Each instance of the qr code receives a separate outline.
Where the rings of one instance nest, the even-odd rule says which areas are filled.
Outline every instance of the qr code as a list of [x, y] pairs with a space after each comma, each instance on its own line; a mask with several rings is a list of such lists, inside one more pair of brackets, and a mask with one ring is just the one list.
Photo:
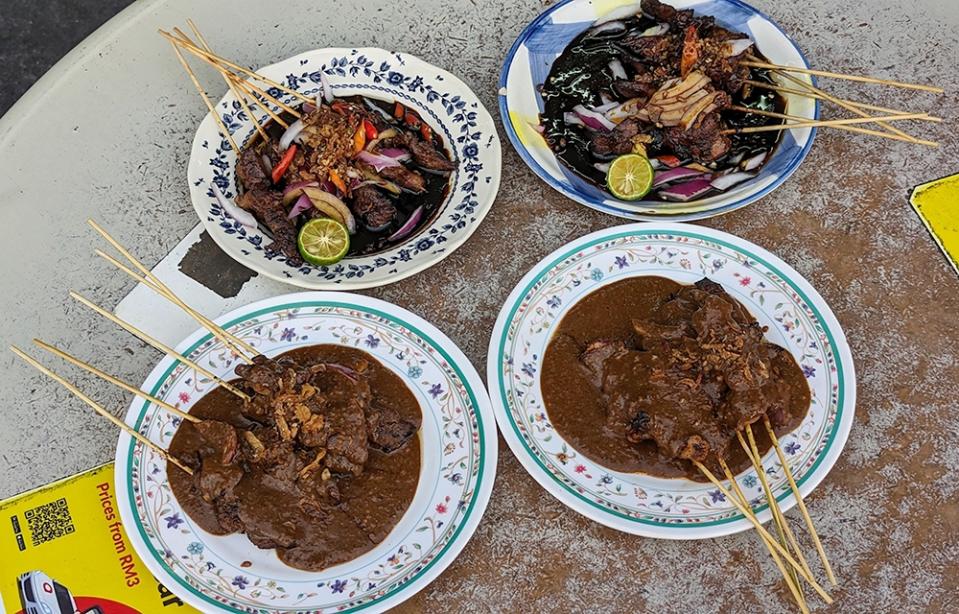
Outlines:
[[41, 544], [74, 532], [75, 529], [67, 502], [65, 498], [61, 498], [54, 501], [26, 511], [25, 516], [31, 536], [33, 547]]

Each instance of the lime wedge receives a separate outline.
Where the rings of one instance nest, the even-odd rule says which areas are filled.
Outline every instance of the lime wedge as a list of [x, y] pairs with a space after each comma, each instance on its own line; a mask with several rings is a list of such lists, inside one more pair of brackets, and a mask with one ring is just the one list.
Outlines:
[[636, 154], [628, 154], [615, 158], [611, 164], [607, 173], [607, 185], [611, 193], [617, 198], [630, 201], [640, 199], [648, 193], [652, 186], [654, 173], [651, 165], [646, 157]]
[[299, 232], [297, 244], [302, 257], [311, 264], [319, 266], [325, 266], [333, 264], [343, 259], [349, 250], [350, 243], [348, 230], [345, 225], [336, 220], [329, 218], [317, 218], [309, 221], [303, 225]]

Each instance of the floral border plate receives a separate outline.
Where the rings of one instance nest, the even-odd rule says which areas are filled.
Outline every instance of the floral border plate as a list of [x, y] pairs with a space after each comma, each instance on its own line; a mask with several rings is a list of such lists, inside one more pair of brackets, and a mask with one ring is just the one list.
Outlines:
[[[520, 156], [539, 177], [564, 195], [594, 209], [628, 219], [685, 221], [715, 216], [742, 207], [759, 199], [783, 183], [806, 157], [815, 135], [815, 129], [798, 128], [785, 131], [772, 157], [762, 168], [757, 177], [722, 194], [684, 203], [657, 201], [626, 202], [614, 198], [604, 191], [578, 177], [559, 162], [536, 129], [543, 106], [538, 87], [548, 76], [552, 64], [571, 40], [588, 28], [598, 18], [621, 6], [638, 4], [639, 0], [562, 0], [549, 8], [526, 27], [514, 43], [505, 60], [499, 82], [499, 105], [501, 118], [510, 141]], [[718, 24], [749, 34], [761, 52], [775, 63], [804, 67], [809, 66], [798, 46], [769, 17], [740, 0], [667, 0], [668, 4], [680, 8], [692, 8], [699, 14], [714, 16]], [[807, 98], [787, 94], [787, 113], [811, 119], [819, 118], [819, 103]], [[808, 83], [814, 83], [811, 78], [802, 76]]]
[[[516, 457], [539, 483], [562, 502], [583, 515], [616, 529], [650, 537], [693, 539], [720, 536], [752, 527], [712, 484], [610, 471], [579, 453], [554, 430], [543, 402], [539, 374], [552, 329], [578, 300], [598, 287], [633, 276], [656, 275], [691, 284], [704, 276], [720, 284], [768, 328], [767, 339], [790, 350], [802, 367], [813, 393], [809, 414], [795, 431], [780, 439], [802, 494], [807, 496], [822, 480], [840, 455], [853, 421], [856, 390], [852, 358], [842, 330], [826, 303], [798, 273], [766, 250], [723, 232], [683, 224], [649, 223], [616, 227], [593, 233], [564, 246], [541, 261], [521, 280], [502, 307], [489, 346], [487, 379], [499, 428]], [[783, 510], [796, 503], [774, 451], [764, 457], [764, 468]], [[759, 511], [762, 522], [770, 518], [754, 470], [738, 474], [737, 481]]]
[[[431, 582], [454, 560], [474, 531], [488, 503], [496, 468], [497, 446], [491, 408], [483, 383], [469, 361], [444, 334], [414, 314], [385, 302], [352, 294], [311, 292], [279, 296], [243, 307], [219, 318], [217, 322], [270, 356], [304, 345], [331, 343], [364, 349], [403, 378], [419, 400], [424, 415], [421, 431], [422, 464], [417, 492], [409, 509], [386, 539], [373, 550], [352, 561], [318, 572], [305, 572], [283, 565], [272, 550], [258, 550], [244, 535], [213, 536], [198, 528], [179, 506], [170, 489], [164, 459], [124, 433], [120, 436], [116, 457], [116, 492], [122, 520], [134, 547], [156, 578], [190, 605], [209, 612], [258, 612], [383, 611], [405, 600]], [[211, 387], [211, 382], [176, 360], [164, 358], [141, 386], [152, 394], [186, 410]], [[233, 355], [205, 330], [199, 330], [178, 345], [177, 350], [221, 377], [230, 377], [235, 364]], [[126, 414], [126, 422], [153, 441], [167, 448], [180, 419], [148, 402], [135, 400]]]
[[[237, 223], [217, 204], [210, 185], [214, 183], [230, 198], [235, 198], [235, 152], [220, 135], [214, 117], [207, 113], [195, 134], [187, 176], [193, 206], [206, 230], [225, 252], [245, 266], [277, 280], [306, 288], [321, 290], [346, 290], [373, 287], [395, 282], [434, 265], [462, 245], [482, 221], [492, 205], [500, 184], [501, 150], [493, 119], [474, 93], [458, 78], [409, 54], [391, 52], [375, 48], [325, 48], [306, 52], [258, 70], [260, 74], [312, 97], [319, 90], [323, 73], [337, 96], [360, 95], [391, 101], [400, 101], [416, 110], [441, 138], [458, 166], [451, 174], [448, 195], [432, 221], [402, 243], [375, 254], [348, 258], [332, 266], [292, 265], [281, 254], [267, 248], [272, 240], [258, 229], [253, 231]], [[240, 147], [255, 134], [254, 120], [264, 124], [269, 118], [263, 111], [251, 119], [230, 91], [215, 106], [225, 124]], [[294, 106], [298, 101], [274, 87], [269, 94]]]

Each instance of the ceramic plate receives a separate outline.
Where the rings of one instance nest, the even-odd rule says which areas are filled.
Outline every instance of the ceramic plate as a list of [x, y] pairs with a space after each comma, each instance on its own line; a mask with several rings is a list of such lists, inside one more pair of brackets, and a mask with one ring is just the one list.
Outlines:
[[[519, 154], [531, 169], [552, 187], [568, 197], [592, 208], [624, 218], [643, 220], [669, 219], [675, 221], [700, 219], [731, 211], [755, 201], [779, 186], [795, 170], [805, 157], [812, 143], [815, 129], [805, 128], [786, 130], [772, 157], [762, 168], [757, 177], [719, 195], [683, 203], [670, 203], [658, 200], [631, 202], [621, 201], [575, 175], [559, 162], [536, 129], [543, 106], [537, 87], [546, 80], [553, 62], [563, 51], [570, 41], [592, 25], [596, 19], [623, 5], [637, 4], [636, 0], [562, 0], [547, 10], [523, 30], [507, 55], [500, 78], [499, 104], [501, 117], [510, 140]], [[697, 14], [714, 16], [719, 24], [732, 30], [746, 33], [769, 60], [778, 64], [809, 67], [797, 45], [773, 22], [753, 7], [737, 0], [669, 0], [668, 4], [680, 8], [692, 8]], [[818, 101], [786, 94], [786, 113], [810, 119], [819, 118]]]
[[[476, 528], [488, 502], [495, 473], [497, 446], [492, 414], [483, 384], [472, 365], [447, 337], [421, 318], [383, 301], [349, 294], [312, 292], [280, 296], [239, 308], [217, 321], [270, 357], [300, 346], [330, 343], [360, 348], [400, 375], [418, 398], [424, 415], [421, 430], [422, 463], [418, 488], [410, 508], [382, 544], [357, 559], [320, 572], [305, 572], [283, 565], [272, 550], [259, 550], [243, 535], [213, 536], [198, 528], [180, 508], [169, 487], [163, 458], [122, 433], [116, 453], [116, 491], [122, 519], [135, 549], [158, 580], [191, 605], [205, 612], [259, 612], [382, 611], [407, 599], [432, 581], [454, 560]], [[210, 382], [179, 362], [166, 357], [143, 383], [143, 389], [186, 410], [210, 389]], [[232, 355], [204, 329], [180, 343], [176, 349], [221, 377], [233, 374]], [[134, 401], [126, 416], [126, 422], [163, 447], [167, 447], [180, 420], [152, 404]]]
[[[752, 527], [712, 484], [613, 472], [581, 455], [554, 430], [542, 399], [539, 374], [552, 329], [578, 300], [600, 287], [632, 276], [657, 275], [688, 284], [705, 277], [719, 283], [768, 329], [766, 339], [789, 350], [801, 366], [813, 391], [810, 411], [798, 429], [780, 439], [803, 496], [808, 494], [820, 483], [838, 458], [852, 424], [855, 401], [855, 373], [844, 334], [826, 303], [798, 273], [766, 250], [725, 233], [683, 224], [651, 223], [616, 227], [591, 234], [558, 249], [535, 266], [514, 289], [500, 312], [490, 343], [487, 378], [500, 431], [527, 471], [548, 491], [573, 510], [613, 528], [644, 536], [679, 539], [707, 538], [741, 531]], [[764, 457], [764, 468], [783, 510], [796, 503], [774, 450]], [[755, 472], [750, 470], [736, 476], [741, 488], [757, 504], [763, 495]], [[759, 517], [763, 522], [771, 516], [763, 505]]]
[[[219, 134], [216, 121], [209, 113], [202, 121], [195, 136], [188, 171], [189, 186], [193, 205], [206, 230], [226, 253], [248, 268], [283, 282], [310, 289], [359, 289], [392, 283], [434, 265], [464, 243], [488, 213], [499, 187], [502, 153], [493, 120], [472, 91], [456, 77], [413, 56], [374, 48], [350, 49], [329, 48], [310, 51], [258, 70], [260, 74], [312, 97], [320, 88], [320, 74], [324, 73], [336, 96], [361, 95], [376, 99], [402, 102], [420, 115], [442, 139], [458, 168], [451, 173], [448, 195], [432, 221], [402, 243], [372, 255], [348, 258], [330, 267], [288, 264], [283, 255], [266, 248], [272, 240], [260, 230], [253, 231], [238, 224], [218, 206], [210, 186], [213, 182], [231, 199], [236, 197], [235, 152]], [[228, 92], [215, 107], [240, 147], [255, 133], [254, 120], [264, 124], [269, 119], [264, 112], [254, 118], [249, 117], [234, 96]], [[299, 101], [275, 88], [269, 92], [285, 103], [298, 107]]]

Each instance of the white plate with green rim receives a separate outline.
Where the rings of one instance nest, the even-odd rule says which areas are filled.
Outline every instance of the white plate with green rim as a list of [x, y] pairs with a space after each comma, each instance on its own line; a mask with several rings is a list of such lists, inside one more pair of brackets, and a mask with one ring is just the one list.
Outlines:
[[[259, 550], [243, 535], [213, 536], [198, 528], [179, 506], [166, 479], [166, 462], [155, 452], [121, 433], [116, 454], [116, 491], [122, 519], [134, 548], [157, 579], [189, 604], [205, 612], [379, 612], [393, 607], [425, 587], [455, 559], [474, 531], [488, 503], [495, 474], [497, 447], [492, 411], [483, 383], [470, 362], [446, 336], [420, 317], [384, 301], [340, 292], [306, 292], [271, 298], [237, 309], [219, 318], [217, 322], [270, 357], [301, 346], [329, 343], [361, 348], [400, 376], [419, 400], [423, 415], [420, 437], [422, 456], [418, 488], [409, 509], [383, 543], [356, 559], [319, 572], [300, 571], [282, 563], [273, 550]], [[210, 382], [179, 362], [165, 357], [141, 386], [152, 394], [185, 409], [211, 389]], [[198, 330], [178, 345], [177, 350], [221, 377], [231, 377], [236, 364], [231, 353], [205, 330]], [[180, 420], [149, 402], [134, 400], [125, 421], [153, 441], [167, 448]]]
[[[799, 427], [780, 441], [804, 497], [820, 483], [838, 459], [853, 422], [856, 390], [854, 367], [845, 336], [830, 308], [806, 280], [772, 253], [734, 236], [702, 227], [672, 223], [648, 223], [614, 227], [582, 237], [544, 258], [518, 283], [501, 310], [490, 341], [487, 379], [500, 432], [524, 467], [550, 493], [574, 510], [609, 527], [643, 536], [674, 539], [700, 539], [739, 532], [753, 527], [712, 484], [681, 480], [610, 471], [579, 453], [553, 429], [543, 402], [539, 373], [552, 330], [578, 300], [600, 287], [632, 276], [655, 275], [690, 284], [704, 277], [721, 284], [728, 293], [744, 304], [762, 325], [769, 327], [766, 338], [790, 351], [804, 371], [813, 393], [810, 411]], [[790, 509], [796, 502], [774, 450], [764, 456], [763, 465], [781, 509]], [[763, 497], [755, 471], [750, 469], [735, 477], [764, 522], [771, 517]]]

